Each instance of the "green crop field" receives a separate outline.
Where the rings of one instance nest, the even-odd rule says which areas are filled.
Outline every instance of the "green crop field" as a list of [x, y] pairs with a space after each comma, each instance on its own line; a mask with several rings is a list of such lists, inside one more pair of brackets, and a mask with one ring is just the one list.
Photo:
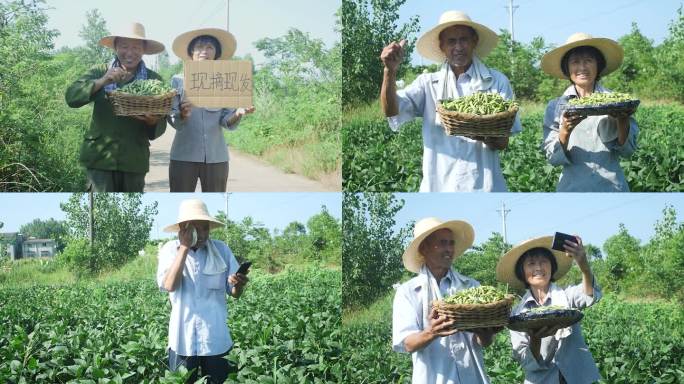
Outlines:
[[[421, 118], [407, 124], [397, 134], [391, 131], [387, 122], [382, 116], [378, 103], [347, 110], [343, 121], [343, 186], [346, 191], [384, 192], [413, 192], [418, 190], [422, 176], [421, 166], [422, 156]], [[679, 144], [684, 135], [684, 106], [673, 104], [661, 105], [642, 105], [635, 114], [640, 129], [637, 151], [628, 159], [623, 159], [621, 163], [631, 190], [635, 192], [684, 192], [684, 148]], [[543, 105], [523, 104], [521, 108], [523, 132], [511, 138], [508, 149], [501, 152], [501, 166], [510, 192], [553, 192], [562, 168], [550, 166], [540, 148], [542, 133]]]
[[[613, 295], [607, 295], [602, 301], [584, 311], [585, 316], [581, 324], [585, 339], [599, 368], [604, 383], [684, 383], [684, 310], [680, 304], [660, 302], [645, 303], [639, 302], [627, 302]], [[346, 315], [343, 330], [344, 347], [343, 358], [346, 363], [345, 383], [411, 383], [411, 355], [395, 353], [391, 349], [391, 302], [388, 301], [378, 315], [366, 318], [358, 313], [349, 320]], [[513, 358], [508, 330], [497, 335], [495, 342], [485, 350], [485, 366], [493, 384], [519, 383], [523, 381], [523, 372]]]
[[[182, 373], [170, 374], [166, 369], [167, 358], [166, 347], [170, 306], [167, 294], [158, 290], [153, 279], [128, 282], [90, 283], [0, 288], [0, 383], [182, 383]], [[338, 382], [342, 375], [340, 329], [340, 271], [325, 269], [309, 269], [304, 271], [288, 270], [277, 275], [250, 274], [251, 280], [243, 296], [238, 300], [229, 299], [229, 324], [235, 344], [229, 356], [242, 368], [232, 381], [250, 383], [315, 383]]]

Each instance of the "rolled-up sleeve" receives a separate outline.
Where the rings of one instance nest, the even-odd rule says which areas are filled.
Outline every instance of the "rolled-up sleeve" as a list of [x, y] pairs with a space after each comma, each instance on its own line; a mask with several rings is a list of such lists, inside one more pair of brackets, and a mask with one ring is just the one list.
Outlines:
[[559, 125], [556, 119], [556, 115], [557, 99], [549, 102], [546, 109], [543, 122], [543, 136], [542, 149], [548, 161], [551, 165], [558, 166], [569, 164], [572, 164], [561, 144], [559, 140]]
[[583, 285], [581, 284], [569, 286], [564, 290], [571, 308], [582, 309], [590, 306], [594, 304], [599, 301], [602, 297], [602, 292], [600, 287], [597, 283], [595, 277], [592, 275], [593, 296], [588, 296], [584, 291]]
[[615, 152], [620, 156], [624, 158], [628, 158], [636, 151], [637, 147], [637, 139], [639, 131], [638, 124], [634, 118], [630, 117], [629, 122], [629, 129], [628, 136], [623, 145], [619, 145], [617, 138], [607, 143], [603, 143], [607, 146], [606, 147]]
[[163, 292], [168, 292], [164, 287], [164, 280], [169, 269], [174, 260], [176, 247], [174, 241], [172, 241], [167, 243], [159, 250], [158, 255], [158, 264], [156, 276], [158, 288]]
[[393, 328], [392, 335], [392, 347], [394, 351], [399, 352], [407, 353], [404, 343], [404, 341], [409, 335], [422, 331], [421, 326], [416, 312], [405, 290], [405, 287], [401, 287], [396, 292], [393, 303], [393, 320], [392, 324]]
[[413, 120], [415, 117], [422, 116], [425, 106], [425, 82], [427, 78], [426, 75], [420, 75], [412, 84], [402, 90], [397, 91], [398, 115], [392, 116], [387, 118], [390, 128], [394, 131], [398, 131], [402, 125]]

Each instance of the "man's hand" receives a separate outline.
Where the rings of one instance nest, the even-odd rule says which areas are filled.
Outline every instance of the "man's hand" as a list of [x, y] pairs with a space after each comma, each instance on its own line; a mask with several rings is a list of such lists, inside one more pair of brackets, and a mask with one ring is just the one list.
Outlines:
[[151, 126], [153, 126], [157, 124], [162, 116], [158, 115], [147, 114], [140, 116], [133, 115], [135, 116], [130, 116], [138, 120], [143, 121], [146, 125]]
[[396, 72], [404, 57], [404, 47], [407, 41], [403, 39], [398, 42], [392, 42], [384, 48], [381, 53], [380, 58], [384, 65], [386, 69], [392, 72]]
[[444, 315], [440, 316], [437, 311], [433, 308], [429, 319], [430, 323], [425, 331], [430, 335], [433, 339], [437, 337], [442, 337], [451, 335], [459, 331], [458, 329], [454, 328], [454, 320], [450, 320]]
[[188, 223], [180, 223], [180, 230], [178, 233], [178, 237], [180, 242], [182, 246], [184, 246], [188, 248], [192, 247], [193, 234], [192, 231], [193, 227]]
[[495, 327], [481, 328], [473, 330], [475, 334], [475, 339], [482, 347], [486, 347], [492, 344], [495, 334], [500, 332], [505, 328], [501, 326], [502, 327]]
[[100, 80], [106, 85], [113, 83], [121, 83], [131, 79], [135, 75], [119, 67], [110, 67]]
[[236, 273], [229, 276], [227, 280], [233, 286], [231, 291], [231, 295], [235, 298], [239, 298], [243, 291], [245, 286], [250, 279], [245, 275], [240, 273]]

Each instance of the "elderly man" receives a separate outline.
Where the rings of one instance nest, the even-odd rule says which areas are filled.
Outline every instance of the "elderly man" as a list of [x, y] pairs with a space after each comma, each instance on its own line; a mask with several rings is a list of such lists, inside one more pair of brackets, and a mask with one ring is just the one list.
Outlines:
[[160, 76], [146, 67], [142, 58], [142, 54], [157, 54], [164, 50], [164, 44], [146, 38], [144, 26], [138, 23], [133, 23], [128, 31], [101, 38], [99, 44], [114, 50], [115, 56], [111, 63], [94, 66], [67, 89], [65, 97], [68, 105], [73, 108], [78, 108], [93, 102], [94, 106], [90, 126], [81, 145], [80, 162], [85, 167], [88, 181], [88, 189], [97, 192], [142, 192], [145, 184], [145, 175], [149, 170], [149, 141], [162, 135], [166, 128], [166, 121], [159, 116], [148, 115], [142, 116], [115, 116], [110, 102], [106, 98], [105, 94], [136, 80], [153, 79], [162, 80]]
[[249, 279], [243, 274], [237, 272], [239, 267], [236, 259], [227, 245], [221, 241], [209, 239], [209, 230], [225, 225], [207, 213], [207, 206], [201, 200], [191, 199], [181, 202], [177, 221], [163, 230], [178, 233], [178, 239], [166, 243], [159, 252], [159, 260], [157, 274], [157, 283], [161, 290], [169, 293], [172, 308], [169, 325], [169, 368], [173, 371], [177, 370], [181, 365], [194, 372], [187, 382], [194, 383], [200, 375], [209, 375], [210, 383], [222, 383], [235, 368], [225, 357], [234, 345], [227, 324], [227, 310], [226, 293], [238, 299]]
[[[480, 92], [497, 92], [507, 99], [511, 99], [515, 96], [508, 80], [502, 73], [485, 66], [480, 59], [485, 57], [496, 45], [498, 38], [494, 32], [483, 25], [473, 22], [465, 13], [458, 11], [448, 11], [441, 15], [438, 25], [421, 36], [417, 43], [417, 51], [426, 58], [443, 63], [439, 71], [420, 75], [409, 87], [396, 92], [396, 73], [403, 58], [405, 41], [393, 42], [384, 48], [380, 57], [384, 64], [384, 74], [381, 92], [381, 105], [392, 129], [397, 131], [401, 125], [418, 117], [423, 117], [422, 131], [424, 147], [423, 158], [423, 177], [420, 188], [420, 192], [465, 191], [508, 191], [499, 163], [498, 151], [507, 148], [509, 138], [447, 136], [436, 114], [436, 105], [438, 100], [461, 97]], [[517, 115], [511, 133], [521, 132], [521, 126]]]
[[482, 349], [492, 343], [494, 334], [503, 328], [483, 329], [477, 333], [462, 331], [453, 328], [453, 323], [444, 316], [440, 316], [432, 308], [433, 301], [453, 294], [461, 290], [478, 286], [479, 282], [455, 271], [452, 265], [454, 259], [463, 254], [473, 243], [474, 235], [472, 227], [464, 221], [450, 221], [444, 222], [435, 218], [426, 218], [417, 222], [414, 229], [414, 238], [403, 254], [403, 263], [406, 269], [419, 275], [399, 286], [393, 304], [393, 329], [392, 342], [394, 351], [411, 353], [413, 364], [412, 384], [429, 384], [488, 383], [489, 380], [485, 372]]

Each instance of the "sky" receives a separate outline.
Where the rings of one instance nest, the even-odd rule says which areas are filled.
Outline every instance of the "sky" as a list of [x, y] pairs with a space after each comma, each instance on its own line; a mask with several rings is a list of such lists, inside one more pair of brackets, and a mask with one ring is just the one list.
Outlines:
[[[659, 45], [669, 33], [669, 26], [676, 14], [678, 8], [684, 4], [683, 0], [578, 0], [568, 1], [546, 0], [513, 0], [514, 10], [514, 39], [527, 44], [535, 37], [542, 36], [547, 44], [562, 45], [570, 35], [576, 32], [584, 32], [597, 36], [610, 38], [615, 40], [631, 31], [631, 22], [636, 22], [642, 34]], [[502, 29], [509, 30], [508, 0], [453, 1], [433, 0], [407, 0], [400, 10], [399, 24], [403, 24], [413, 15], [419, 15], [420, 30], [416, 38], [436, 25], [441, 14], [448, 10], [461, 10], [467, 13], [473, 21], [483, 24], [497, 33]], [[415, 51], [411, 61], [415, 64], [421, 64], [421, 57]], [[423, 64], [431, 64], [429, 60], [423, 59]]]
[[[251, 192], [249, 193], [230, 193], [228, 210], [230, 220], [239, 221], [248, 216], [261, 223], [270, 230], [276, 229], [283, 230], [291, 221], [298, 221], [305, 224], [310, 217], [320, 212], [324, 204], [332, 217], [341, 218], [341, 193], [259, 193]], [[58, 220], [65, 220], [66, 216], [59, 206], [60, 202], [66, 202], [71, 194], [67, 193], [0, 193], [0, 220], [4, 225], [0, 232], [17, 232], [21, 226], [37, 218], [45, 220], [51, 218]], [[147, 205], [154, 201], [158, 201], [158, 212], [150, 234], [153, 239], [174, 237], [162, 231], [165, 226], [175, 223], [178, 215], [178, 207], [183, 199], [199, 198], [207, 204], [210, 214], [215, 215], [220, 211], [225, 211], [225, 193], [144, 193], [143, 202]]]
[[654, 223], [662, 218], [662, 211], [668, 205], [672, 205], [678, 213], [678, 222], [684, 221], [684, 193], [605, 193], [495, 193], [487, 194], [463, 193], [401, 194], [395, 195], [405, 201], [405, 205], [396, 217], [397, 226], [401, 227], [413, 221], [432, 216], [445, 220], [465, 220], [473, 226], [475, 233], [475, 244], [480, 244], [488, 239], [493, 232], [503, 233], [501, 213], [502, 203], [507, 207], [507, 243], [515, 244], [533, 237], [548, 235], [553, 235], [555, 231], [579, 235], [585, 242], [601, 247], [607, 238], [618, 233], [620, 223], [624, 223], [630, 234], [645, 244], [654, 234]]
[[[172, 62], [178, 61], [171, 49], [173, 39], [181, 33], [194, 29], [210, 27], [226, 28], [227, 5], [230, 4], [230, 30], [236, 38], [238, 44], [236, 55], [242, 57], [248, 53], [252, 55], [255, 64], [263, 63], [263, 57], [254, 47], [253, 42], [263, 38], [276, 38], [284, 35], [291, 27], [310, 33], [310, 37], [322, 39], [329, 48], [339, 39], [339, 33], [335, 31], [335, 13], [341, 5], [341, 0], [290, 0], [286, 1], [268, 0], [198, 0], [192, 1], [170, 0], [119, 0], [115, 1], [93, 0], [47, 0], [47, 4], [51, 9], [47, 13], [49, 18], [48, 27], [58, 30], [61, 35], [55, 39], [55, 48], [78, 46], [84, 44], [78, 34], [86, 20], [86, 12], [97, 8], [105, 20], [111, 33], [136, 21], [141, 22], [145, 27], [147, 37], [161, 41], [166, 47]], [[145, 56], [146, 63], [151, 63], [149, 57]]]

